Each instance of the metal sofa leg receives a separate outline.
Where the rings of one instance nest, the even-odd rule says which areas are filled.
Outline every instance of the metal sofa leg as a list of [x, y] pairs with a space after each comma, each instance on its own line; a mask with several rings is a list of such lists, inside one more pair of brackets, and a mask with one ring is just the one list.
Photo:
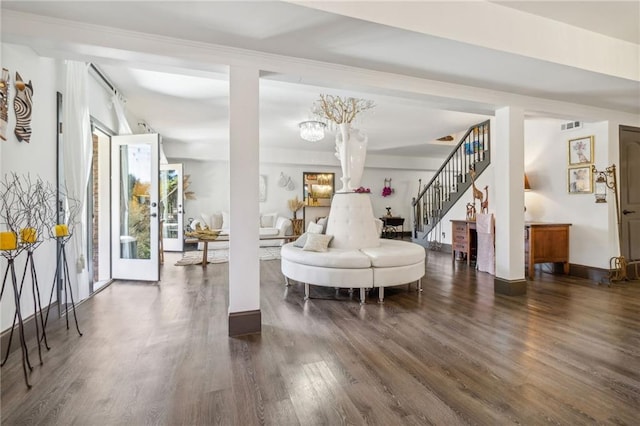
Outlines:
[[291, 286], [291, 284], [288, 277], [285, 276], [285, 284], [287, 287]]
[[307, 283], [305, 283], [305, 294], [304, 301], [309, 300], [310, 296], [310, 285]]
[[422, 292], [423, 291], [422, 284], [422, 278], [420, 278], [417, 282], [417, 287], [419, 292]]
[[362, 286], [360, 289], [360, 304], [363, 305], [365, 304], [365, 290]]
[[384, 287], [379, 287], [379, 292], [378, 303], [384, 303]]

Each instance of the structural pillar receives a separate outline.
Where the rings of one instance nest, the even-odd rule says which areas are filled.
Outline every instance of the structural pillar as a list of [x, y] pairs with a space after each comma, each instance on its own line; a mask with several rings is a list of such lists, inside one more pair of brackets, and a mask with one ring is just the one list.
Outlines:
[[520, 108], [510, 106], [497, 109], [495, 119], [495, 136], [492, 140], [492, 160], [495, 176], [506, 177], [495, 180], [496, 238], [496, 275], [494, 281], [494, 293], [509, 295], [521, 295], [526, 293], [526, 286], [524, 256], [524, 111]]
[[230, 184], [230, 205], [229, 272], [229, 336], [237, 336], [261, 332], [260, 292], [259, 234], [259, 70], [254, 68], [231, 66], [230, 71], [230, 145], [229, 156]]

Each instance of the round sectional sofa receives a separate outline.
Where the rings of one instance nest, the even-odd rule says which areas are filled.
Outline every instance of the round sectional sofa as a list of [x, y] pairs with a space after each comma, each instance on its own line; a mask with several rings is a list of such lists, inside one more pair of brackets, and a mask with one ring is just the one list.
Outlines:
[[425, 248], [415, 243], [380, 238], [381, 221], [373, 216], [369, 193], [335, 193], [324, 234], [332, 236], [329, 244], [324, 251], [313, 251], [308, 248], [309, 244], [288, 243], [283, 246], [281, 252], [281, 269], [288, 286], [291, 279], [305, 284], [305, 300], [309, 298], [310, 285], [340, 288], [360, 288], [360, 303], [365, 303], [365, 294], [368, 289], [379, 288], [379, 301], [384, 302], [384, 287], [409, 284], [417, 281], [417, 288], [421, 291], [421, 280], [425, 273]]

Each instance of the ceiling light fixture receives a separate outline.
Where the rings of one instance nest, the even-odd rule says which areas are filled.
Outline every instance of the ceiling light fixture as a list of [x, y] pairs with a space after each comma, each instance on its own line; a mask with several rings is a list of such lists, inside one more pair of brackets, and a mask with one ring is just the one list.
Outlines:
[[300, 133], [300, 137], [305, 140], [312, 142], [318, 141], [324, 138], [325, 134], [324, 132], [326, 127], [326, 124], [322, 122], [313, 120], [310, 120], [299, 123]]

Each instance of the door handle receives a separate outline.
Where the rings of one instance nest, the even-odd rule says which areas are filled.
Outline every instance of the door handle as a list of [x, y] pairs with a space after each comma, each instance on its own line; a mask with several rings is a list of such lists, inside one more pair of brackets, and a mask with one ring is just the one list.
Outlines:
[[623, 210], [623, 214], [625, 215], [629, 214], [636, 213], [636, 211], [632, 211], [628, 210], [624, 209], [626, 210]]
[[151, 213], [150, 216], [153, 217], [157, 217], [157, 213]]

